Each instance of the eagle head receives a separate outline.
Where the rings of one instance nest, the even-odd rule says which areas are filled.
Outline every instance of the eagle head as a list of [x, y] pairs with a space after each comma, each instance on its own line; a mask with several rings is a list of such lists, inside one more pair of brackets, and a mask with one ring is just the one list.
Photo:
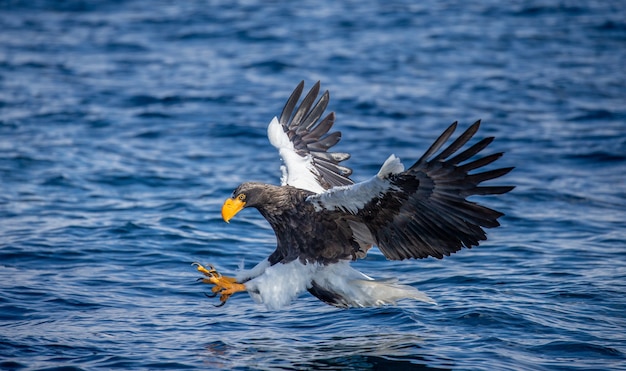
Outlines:
[[272, 196], [280, 187], [267, 184], [251, 182], [246, 182], [237, 187], [230, 198], [226, 199], [222, 207], [222, 217], [224, 221], [228, 222], [239, 212], [245, 208], [250, 207], [254, 207], [258, 209], [262, 208], [272, 202]]

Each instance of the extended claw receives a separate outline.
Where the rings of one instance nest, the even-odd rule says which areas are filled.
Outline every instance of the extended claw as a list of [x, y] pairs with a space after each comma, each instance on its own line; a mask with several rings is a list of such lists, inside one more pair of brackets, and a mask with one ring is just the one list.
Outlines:
[[221, 275], [212, 265], [208, 265], [208, 269], [199, 263], [195, 262], [191, 264], [205, 276], [198, 279], [204, 283], [216, 285], [211, 290], [212, 294], [205, 294], [206, 297], [213, 298], [220, 294], [220, 304], [214, 306], [219, 307], [223, 306], [226, 302], [235, 292], [246, 291], [245, 285], [236, 282], [236, 278]]
[[208, 277], [221, 277], [221, 273], [220, 275], [211, 264], [208, 265], [209, 269], [205, 268], [204, 266], [197, 262], [193, 262], [191, 266], [196, 266], [196, 269]]

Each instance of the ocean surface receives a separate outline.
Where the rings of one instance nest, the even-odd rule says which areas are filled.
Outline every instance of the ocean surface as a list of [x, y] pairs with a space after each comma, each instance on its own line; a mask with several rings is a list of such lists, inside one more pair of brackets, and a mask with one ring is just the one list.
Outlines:
[[[310, 1], [286, 2], [246, 1], [5, 1], [0, 1], [0, 370], [197, 369], [224, 370], [626, 370], [626, 15], [623, 1], [532, 0], [528, 1]], [[225, 306], [216, 309], [191, 262], [212, 263], [227, 275], [264, 259], [276, 247], [273, 232], [256, 210], [246, 210], [228, 225], [219, 217], [222, 202], [242, 180], [278, 183], [280, 159], [266, 139], [266, 127], [301, 79], [309, 87], [319, 79], [331, 95], [329, 110], [337, 113], [336, 128], [344, 134], [336, 150], [348, 152], [356, 181], [368, 179], [393, 152], [409, 166], [451, 122], [459, 120], [461, 129], [482, 118], [480, 137], [497, 136], [486, 153], [507, 152], [498, 164], [517, 168], [495, 184], [518, 186], [511, 194], [474, 199], [506, 213], [483, 245], [445, 258], [389, 262], [377, 250], [353, 266], [376, 278], [394, 277], [429, 294], [439, 305], [405, 300], [389, 307], [340, 310], [326, 305], [306, 293], [287, 308], [271, 312], [244, 293], [233, 296]]]

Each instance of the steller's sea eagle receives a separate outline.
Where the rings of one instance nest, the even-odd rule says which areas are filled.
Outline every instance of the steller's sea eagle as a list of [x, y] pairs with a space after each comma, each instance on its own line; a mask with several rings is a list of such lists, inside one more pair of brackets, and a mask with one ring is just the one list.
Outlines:
[[445, 148], [440, 151], [458, 126], [456, 122], [449, 126], [414, 164], [406, 170], [397, 157], [391, 155], [373, 178], [356, 184], [349, 177], [353, 170], [339, 164], [349, 158], [349, 153], [328, 152], [341, 138], [341, 132], [330, 132], [335, 119], [334, 112], [321, 119], [329, 101], [328, 90], [317, 100], [321, 83], [316, 83], [296, 108], [305, 86], [302, 81], [290, 96], [279, 118], [275, 118], [269, 123], [268, 136], [271, 144], [277, 148], [283, 161], [281, 186], [252, 182], [246, 182], [238, 186], [222, 206], [222, 217], [227, 222], [245, 208], [256, 208], [274, 229], [277, 242], [276, 250], [252, 269], [240, 272], [234, 277], [223, 276], [213, 268], [194, 263], [204, 276], [202, 281], [212, 285], [213, 296], [219, 295], [222, 306], [235, 292], [246, 291], [258, 302], [264, 303], [268, 308], [278, 308], [287, 304], [305, 289], [325, 303], [342, 308], [387, 305], [407, 297], [432, 303], [430, 298], [412, 286], [400, 284], [394, 279], [376, 280], [352, 268], [349, 262], [364, 257], [373, 245], [389, 260], [434, 257], [440, 259], [465, 247], [470, 248], [486, 238], [485, 228], [497, 227], [502, 213], [467, 200], [468, 196], [502, 194], [512, 190], [513, 186], [481, 186], [482, 182], [500, 177], [511, 171], [513, 167], [470, 173], [499, 159], [503, 153], [495, 153], [477, 159], [473, 158], [493, 141], [493, 136], [483, 139], [465, 149], [461, 150], [479, 129], [480, 121], [476, 122]]

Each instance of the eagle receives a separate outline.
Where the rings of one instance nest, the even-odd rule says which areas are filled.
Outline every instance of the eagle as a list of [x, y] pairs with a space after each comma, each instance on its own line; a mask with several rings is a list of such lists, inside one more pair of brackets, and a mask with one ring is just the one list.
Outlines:
[[334, 111], [322, 118], [329, 102], [329, 92], [325, 91], [319, 98], [320, 82], [316, 83], [300, 102], [305, 83], [301, 81], [287, 101], [279, 118], [274, 117], [268, 125], [268, 140], [278, 151], [283, 162], [281, 186], [255, 182], [246, 182], [238, 186], [224, 203], [220, 213], [227, 223], [243, 209], [254, 208], [265, 218], [276, 234], [276, 249], [265, 259], [251, 269], [238, 272], [235, 277], [224, 276], [211, 265], [194, 264], [203, 275], [199, 280], [212, 286], [210, 297], [219, 295], [220, 307], [235, 293], [247, 291], [253, 299], [271, 309], [284, 307], [305, 290], [326, 304], [341, 308], [393, 305], [400, 299], [414, 299], [426, 302], [434, 302], [430, 297], [412, 286], [399, 283], [397, 279], [374, 279], [352, 267], [351, 262], [365, 257], [375, 245], [388, 260], [418, 259], [432, 257], [440, 259], [458, 251], [464, 247], [471, 248], [487, 238], [484, 229], [500, 226], [497, 219], [504, 214], [469, 200], [470, 196], [495, 195], [511, 191], [514, 186], [482, 185], [484, 181], [498, 178], [510, 172], [513, 166], [486, 171], [482, 168], [503, 156], [502, 152], [475, 157], [495, 139], [488, 137], [466, 146], [479, 129], [480, 119], [447, 145], [457, 126], [457, 121], [450, 125], [413, 165], [406, 169], [396, 155], [389, 156], [375, 175], [367, 180], [357, 183], [350, 179], [353, 170], [341, 164], [351, 156], [347, 153], [329, 151], [341, 140], [341, 131], [330, 132], [335, 120]]

